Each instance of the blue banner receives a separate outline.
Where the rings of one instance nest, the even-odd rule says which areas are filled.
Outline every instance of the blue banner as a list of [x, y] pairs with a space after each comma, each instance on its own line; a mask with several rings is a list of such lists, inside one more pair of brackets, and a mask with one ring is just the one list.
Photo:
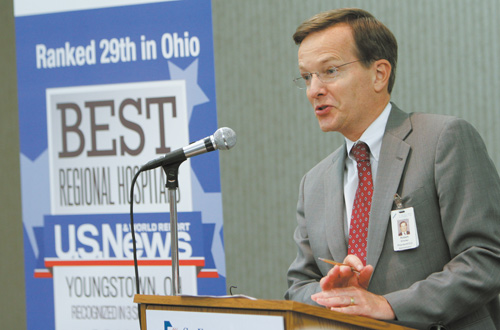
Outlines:
[[[214, 133], [217, 128], [212, 26], [210, 1], [154, 1], [138, 4], [128, 1], [111, 0], [79, 2], [74, 7], [49, 1], [44, 9], [29, 5], [31, 0], [15, 0], [22, 189], [28, 329], [136, 329], [138, 312], [132, 302], [135, 289], [129, 215], [131, 180], [142, 164]], [[181, 293], [221, 295], [226, 293], [221, 190], [218, 153], [214, 152], [188, 159], [180, 166], [178, 198]], [[140, 174], [134, 191], [135, 225], [139, 259], [141, 292], [149, 294], [170, 294], [171, 272], [169, 205], [164, 171], [160, 168]]]

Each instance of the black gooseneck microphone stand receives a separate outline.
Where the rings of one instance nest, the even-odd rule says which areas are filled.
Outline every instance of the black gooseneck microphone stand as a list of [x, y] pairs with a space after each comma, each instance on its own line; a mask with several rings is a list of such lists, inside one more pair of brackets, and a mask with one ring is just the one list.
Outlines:
[[[140, 284], [138, 270], [136, 245], [133, 214], [134, 186], [140, 173], [144, 171], [153, 169], [161, 166], [165, 171], [167, 178], [166, 186], [169, 192], [170, 216], [171, 248], [172, 270], [172, 295], [180, 295], [178, 238], [177, 225], [177, 201], [178, 179], [178, 169], [181, 163], [189, 157], [216, 150], [227, 150], [233, 147], [236, 142], [236, 134], [231, 128], [224, 127], [218, 129], [213, 135], [200, 140], [180, 149], [171, 152], [163, 157], [151, 161], [141, 167], [134, 177], [132, 181], [130, 200], [130, 220], [133, 245], [133, 251], [137, 294], [140, 294]], [[138, 311], [139, 323], [141, 319], [140, 308]]]
[[[170, 216], [171, 248], [172, 270], [172, 288], [171, 295], [180, 295], [179, 259], [178, 239], [177, 222], [177, 200], [178, 178], [178, 171], [179, 167], [186, 159], [184, 155], [180, 156], [178, 162], [162, 166], [163, 169], [166, 174], [166, 186], [169, 192]], [[130, 197], [130, 226], [132, 237], [133, 249], [134, 265], [136, 285], [136, 293], [140, 295], [140, 284], [138, 268], [138, 264], [135, 233], [133, 215], [134, 187], [139, 175], [145, 170], [141, 168], [133, 178], [132, 183]], [[141, 314], [139, 304], [138, 306], [138, 317], [141, 330]]]

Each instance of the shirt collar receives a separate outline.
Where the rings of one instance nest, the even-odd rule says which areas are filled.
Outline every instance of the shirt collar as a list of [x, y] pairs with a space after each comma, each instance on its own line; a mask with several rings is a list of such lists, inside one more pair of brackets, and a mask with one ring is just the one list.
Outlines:
[[359, 140], [355, 141], [352, 141], [347, 138], [345, 138], [348, 155], [350, 158], [354, 160], [350, 155], [350, 151], [354, 145], [360, 141], [365, 142], [368, 146], [370, 150], [371, 156], [377, 161], [379, 160], [380, 150], [381, 150], [382, 140], [385, 130], [389, 115], [393, 105], [389, 102], [383, 111], [376, 119], [363, 133]]

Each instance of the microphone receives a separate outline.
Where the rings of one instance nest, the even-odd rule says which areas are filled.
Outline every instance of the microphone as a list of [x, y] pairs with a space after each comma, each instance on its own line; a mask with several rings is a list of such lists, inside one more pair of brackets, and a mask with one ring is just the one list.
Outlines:
[[185, 147], [171, 152], [162, 157], [158, 158], [147, 163], [141, 167], [140, 172], [150, 170], [158, 167], [180, 162], [197, 155], [216, 150], [227, 150], [233, 147], [236, 143], [236, 133], [230, 128], [224, 127], [218, 129], [213, 135], [192, 143]]

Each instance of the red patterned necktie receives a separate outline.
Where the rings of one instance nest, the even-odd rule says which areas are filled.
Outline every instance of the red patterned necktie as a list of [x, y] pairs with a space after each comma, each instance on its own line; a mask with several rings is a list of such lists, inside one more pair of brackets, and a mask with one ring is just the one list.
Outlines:
[[368, 229], [369, 220], [373, 190], [373, 185], [371, 169], [369, 148], [364, 142], [359, 142], [351, 149], [351, 155], [356, 159], [358, 176], [359, 181], [354, 200], [350, 224], [348, 253], [355, 255], [366, 265], [367, 252], [366, 251], [367, 247]]

